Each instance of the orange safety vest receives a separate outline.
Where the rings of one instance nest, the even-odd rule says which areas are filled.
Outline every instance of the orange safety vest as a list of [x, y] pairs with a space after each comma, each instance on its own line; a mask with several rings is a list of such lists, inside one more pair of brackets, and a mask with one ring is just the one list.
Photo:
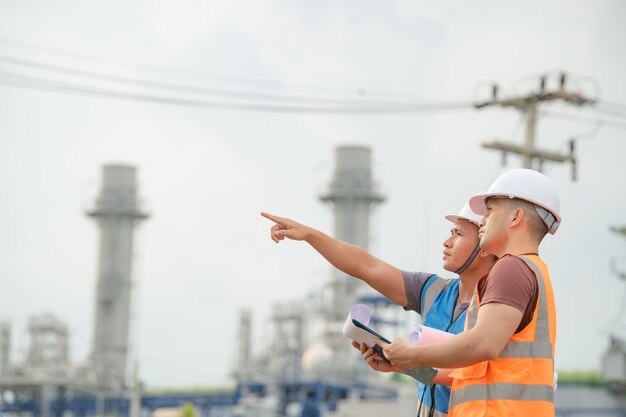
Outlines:
[[[454, 377], [449, 407], [449, 416], [468, 417], [488, 416], [525, 417], [554, 417], [554, 393], [553, 389], [554, 353], [556, 338], [556, 312], [553, 292], [547, 267], [537, 255], [519, 256], [532, 269], [537, 278], [539, 295], [531, 322], [521, 332], [513, 334], [497, 358], [454, 370], [449, 376]], [[467, 312], [465, 330], [473, 328], [477, 319], [480, 298], [476, 289]]]

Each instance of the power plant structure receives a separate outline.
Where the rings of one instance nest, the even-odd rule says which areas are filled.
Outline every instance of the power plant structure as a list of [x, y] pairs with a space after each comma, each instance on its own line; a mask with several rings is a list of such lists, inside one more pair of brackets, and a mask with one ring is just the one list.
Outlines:
[[[342, 333], [342, 327], [353, 305], [365, 302], [375, 311], [371, 321], [380, 329], [388, 329], [390, 334], [398, 334], [399, 328], [408, 329], [408, 315], [399, 307], [390, 308], [391, 302], [360, 281], [332, 267], [330, 282], [323, 282], [312, 297], [273, 305], [271, 319], [275, 334], [262, 339], [271, 339], [270, 345], [259, 352], [253, 353], [250, 345], [252, 327], [250, 311], [241, 312], [236, 375], [243, 389], [241, 405], [245, 416], [287, 415], [300, 416], [320, 416], [336, 412], [340, 403], [359, 404], [365, 399], [373, 410], [382, 402], [387, 412], [398, 413], [398, 405], [405, 414], [415, 409], [415, 398], [410, 399], [415, 384], [400, 384], [390, 381], [388, 375], [372, 372]], [[319, 194], [320, 201], [331, 204], [334, 216], [334, 237], [368, 250], [370, 241], [370, 220], [372, 209], [386, 199], [373, 179], [371, 163], [371, 151], [367, 146], [345, 145], [336, 148], [334, 171], [327, 189]], [[408, 393], [408, 400], [396, 401]]]
[[129, 333], [132, 278], [133, 237], [136, 224], [149, 217], [139, 206], [137, 196], [136, 172], [134, 167], [122, 165], [108, 165], [103, 168], [103, 176], [101, 190], [94, 207], [87, 211], [87, 215], [95, 220], [99, 228], [99, 253], [91, 362], [100, 386], [107, 391], [118, 392], [126, 388], [129, 345]]
[[[309, 416], [320, 415], [322, 409], [333, 410], [340, 401], [352, 397], [389, 400], [398, 396], [397, 389], [384, 382], [379, 375], [370, 372], [350, 343], [341, 333], [341, 327], [351, 306], [365, 297], [384, 307], [390, 303], [356, 280], [334, 270], [330, 283], [323, 284], [315, 297], [273, 305], [271, 318], [275, 331], [267, 350], [253, 353], [251, 347], [252, 320], [249, 312], [242, 313], [240, 322], [238, 364], [234, 373], [240, 383], [236, 389], [203, 394], [168, 394], [137, 397], [137, 387], [129, 383], [128, 368], [134, 230], [148, 216], [139, 203], [135, 168], [127, 165], [105, 165], [99, 195], [85, 214], [96, 221], [99, 231], [99, 249], [94, 310], [93, 342], [90, 356], [81, 364], [70, 364], [68, 352], [69, 331], [62, 321], [51, 315], [34, 316], [30, 323], [30, 351], [23, 363], [15, 364], [10, 360], [11, 330], [7, 322], [0, 326], [0, 412], [8, 415], [30, 413], [35, 417], [66, 416], [127, 416], [132, 412], [143, 414], [160, 407], [172, 407], [191, 402], [206, 416], [258, 416], [282, 414]], [[369, 241], [369, 221], [371, 208], [385, 200], [372, 179], [370, 149], [362, 146], [337, 147], [335, 172], [327, 191], [320, 195], [320, 200], [331, 203], [335, 214], [335, 235], [367, 249]], [[394, 324], [394, 320], [380, 321]]]
[[111, 407], [113, 398], [127, 395], [129, 387], [127, 375], [133, 253], [133, 236], [136, 224], [149, 216], [140, 209], [137, 194], [136, 171], [134, 167], [123, 165], [107, 165], [103, 167], [100, 192], [94, 206], [85, 213], [97, 222], [99, 229], [99, 250], [92, 348], [91, 356], [79, 365], [70, 363], [68, 350], [70, 334], [66, 324], [52, 314], [33, 315], [28, 322], [29, 346], [26, 357], [22, 363], [10, 362], [11, 338], [10, 324], [4, 322], [0, 327], [0, 391], [2, 395], [1, 412], [34, 412], [40, 417], [63, 414], [66, 409], [70, 409], [77, 415], [104, 415], [107, 404]]
[[[277, 342], [269, 349], [273, 353], [259, 363], [260, 367], [275, 367], [278, 372], [266, 371], [273, 379], [294, 380], [314, 374], [325, 378], [343, 382], [353, 380], [360, 367], [355, 369], [351, 362], [355, 351], [340, 332], [351, 307], [358, 302], [360, 296], [368, 294], [372, 297], [377, 297], [367, 285], [333, 268], [331, 282], [322, 284], [316, 295], [309, 299], [276, 304], [272, 308], [272, 323], [275, 330], [272, 340]], [[367, 249], [369, 245], [370, 213], [374, 205], [382, 203], [385, 199], [377, 188], [372, 178], [370, 149], [364, 146], [346, 146], [337, 147], [334, 173], [327, 190], [319, 195], [319, 199], [332, 205], [334, 216], [334, 234], [337, 238]]]
[[[417, 388], [413, 380], [372, 371], [342, 333], [342, 326], [352, 306], [357, 303], [369, 304], [373, 311], [371, 323], [385, 335], [407, 335], [415, 317], [369, 288], [366, 284], [335, 269], [311, 296], [272, 305], [270, 317], [273, 333], [262, 337], [266, 344], [257, 350], [253, 341], [253, 315], [249, 309], [240, 312], [234, 375], [237, 386], [205, 393], [172, 393], [148, 395], [141, 393], [137, 376], [131, 383], [128, 368], [130, 346], [129, 341], [132, 298], [134, 231], [148, 216], [139, 201], [135, 167], [125, 165], [108, 165], [103, 167], [100, 191], [93, 205], [85, 213], [99, 225], [99, 250], [91, 354], [82, 364], [72, 364], [69, 358], [70, 333], [66, 324], [52, 314], [33, 315], [28, 324], [30, 345], [22, 362], [13, 361], [11, 355], [11, 325], [0, 322], [0, 415], [8, 417], [149, 417], [156, 409], [194, 404], [199, 417], [346, 417], [415, 416]], [[347, 145], [336, 147], [334, 172], [327, 189], [318, 196], [321, 201], [331, 205], [334, 216], [334, 236], [368, 250], [370, 241], [370, 220], [372, 209], [386, 200], [373, 179], [370, 148], [363, 146]], [[556, 395], [556, 415], [560, 417], [626, 416], [626, 346], [622, 340], [612, 336], [609, 349], [603, 359], [602, 373], [606, 387], [559, 385]]]
[[[370, 233], [370, 213], [374, 205], [384, 202], [385, 198], [377, 188], [372, 178], [370, 149], [362, 146], [341, 146], [336, 149], [336, 164], [333, 178], [330, 183], [328, 190], [319, 196], [321, 201], [330, 203], [333, 209], [334, 221], [334, 236], [340, 240], [348, 242], [365, 249], [369, 249]], [[359, 281], [338, 270], [333, 268], [332, 292], [333, 296], [330, 303], [325, 310], [329, 320], [337, 320], [343, 322], [347, 313], [355, 300], [355, 296], [362, 290], [363, 286]]]
[[[370, 239], [370, 225], [371, 211], [375, 205], [383, 203], [385, 199], [373, 180], [371, 164], [371, 153], [369, 148], [362, 146], [346, 146], [336, 147], [336, 160], [334, 174], [327, 190], [319, 195], [319, 199], [332, 205], [334, 220], [334, 237], [368, 250]], [[335, 363], [332, 369], [344, 371], [343, 380], [359, 380], [357, 371], [363, 370], [363, 366], [347, 367], [355, 352], [340, 331], [351, 307], [358, 302], [360, 296], [370, 295], [376, 297], [375, 292], [359, 280], [349, 276], [335, 268], [332, 267], [331, 296], [326, 298], [329, 302], [323, 306], [324, 317], [326, 322], [323, 337], [328, 347], [332, 350]]]

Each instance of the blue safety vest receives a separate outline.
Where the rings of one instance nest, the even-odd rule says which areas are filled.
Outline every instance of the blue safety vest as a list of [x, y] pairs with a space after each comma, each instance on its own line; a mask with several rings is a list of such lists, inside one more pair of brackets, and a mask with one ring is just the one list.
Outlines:
[[[436, 275], [432, 275], [428, 279], [421, 290], [420, 299], [420, 313], [424, 325], [433, 328], [456, 334], [461, 333], [464, 329], [466, 310], [453, 320], [454, 309], [458, 299], [460, 279], [444, 279]], [[447, 415], [451, 387], [433, 384], [429, 386], [419, 382], [417, 417], [441, 417]]]

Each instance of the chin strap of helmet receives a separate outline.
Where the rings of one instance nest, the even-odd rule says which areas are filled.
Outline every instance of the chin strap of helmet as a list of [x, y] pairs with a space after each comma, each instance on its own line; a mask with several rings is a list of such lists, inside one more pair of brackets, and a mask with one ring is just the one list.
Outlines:
[[480, 250], [480, 243], [479, 241], [473, 251], [465, 262], [460, 268], [453, 272], [456, 274], [459, 274], [465, 271], [471, 264], [478, 254]]

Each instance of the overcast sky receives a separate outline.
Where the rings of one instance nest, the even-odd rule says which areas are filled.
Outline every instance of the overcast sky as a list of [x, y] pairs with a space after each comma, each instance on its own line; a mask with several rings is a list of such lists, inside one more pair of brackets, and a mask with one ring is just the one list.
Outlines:
[[273, 302], [302, 298], [328, 280], [330, 270], [320, 256], [302, 243], [289, 242], [276, 246], [268, 237], [270, 223], [257, 214], [264, 209], [332, 232], [331, 209], [316, 199], [331, 178], [335, 146], [360, 143], [372, 148], [374, 176], [389, 199], [372, 215], [372, 252], [400, 268], [441, 273], [441, 244], [450, 229], [443, 216], [459, 209], [469, 196], [486, 188], [497, 175], [522, 163], [512, 155], [503, 168], [500, 154], [480, 148], [482, 142], [496, 139], [523, 143], [524, 125], [519, 113], [510, 109], [411, 112], [396, 114], [314, 114], [210, 108], [41, 89], [23, 76], [142, 95], [223, 103], [227, 98], [130, 85], [31, 65], [35, 62], [114, 76], [247, 93], [359, 100], [403, 99], [416, 103], [469, 103], [486, 92], [486, 82], [499, 82], [503, 96], [527, 93], [537, 88], [539, 73], [571, 73], [568, 87], [611, 104], [593, 109], [557, 104], [543, 106], [536, 140], [540, 148], [565, 153], [568, 139], [577, 138], [578, 181], [570, 180], [571, 165], [546, 163], [545, 170], [561, 190], [562, 228], [543, 242], [540, 252], [550, 266], [558, 310], [557, 368], [562, 369], [597, 369], [611, 330], [626, 336], [626, 316], [617, 320], [626, 284], [610, 272], [612, 258], [626, 270], [626, 240], [608, 229], [626, 223], [626, 82], [626, 4], [622, 1], [478, 1], [472, 2], [380, 1], [105, 1], [0, 1], [0, 319], [13, 323], [13, 359], [18, 363], [26, 352], [28, 315], [50, 311], [69, 325], [72, 361], [81, 363], [90, 351], [97, 252], [97, 226], [82, 213], [97, 192], [103, 163], [128, 163], [137, 167], [140, 192], [152, 217], [141, 225], [137, 234], [133, 315], [132, 355], [139, 359], [143, 379], [151, 386], [222, 384], [233, 365], [238, 311], [245, 306], [254, 312], [255, 346], [263, 345], [265, 315]]

